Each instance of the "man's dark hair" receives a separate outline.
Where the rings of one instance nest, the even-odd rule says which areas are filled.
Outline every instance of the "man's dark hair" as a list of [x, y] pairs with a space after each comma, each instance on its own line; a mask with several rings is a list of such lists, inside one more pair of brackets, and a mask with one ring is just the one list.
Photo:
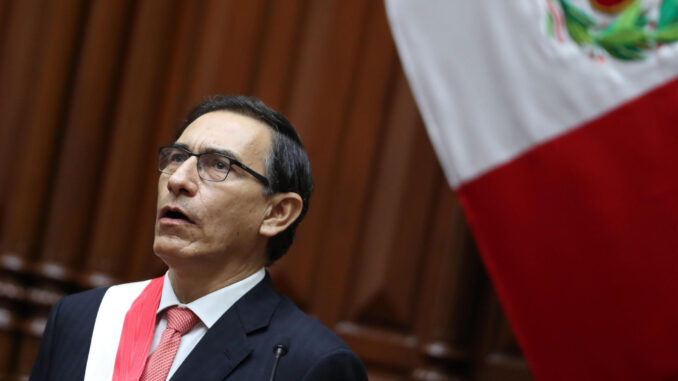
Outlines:
[[175, 141], [179, 138], [185, 129], [197, 118], [209, 112], [224, 110], [251, 117], [264, 123], [272, 129], [272, 149], [265, 161], [266, 169], [265, 175], [269, 181], [269, 185], [264, 187], [264, 192], [268, 195], [281, 192], [293, 192], [299, 194], [303, 202], [301, 213], [295, 221], [285, 230], [270, 238], [267, 244], [266, 259], [268, 266], [284, 255], [292, 244], [296, 228], [308, 210], [309, 201], [313, 187], [313, 183], [309, 161], [299, 136], [291, 124], [283, 115], [267, 106], [260, 99], [238, 95], [215, 95], [206, 98], [192, 110], [176, 134]]

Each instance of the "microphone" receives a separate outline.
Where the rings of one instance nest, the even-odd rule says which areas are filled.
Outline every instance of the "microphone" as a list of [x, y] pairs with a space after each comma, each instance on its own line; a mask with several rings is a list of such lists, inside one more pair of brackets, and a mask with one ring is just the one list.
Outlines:
[[273, 354], [275, 358], [275, 361], [273, 366], [271, 375], [269, 381], [274, 381], [275, 376], [280, 359], [288, 353], [289, 349], [289, 339], [286, 337], [282, 337], [277, 339], [276, 343], [273, 347]]

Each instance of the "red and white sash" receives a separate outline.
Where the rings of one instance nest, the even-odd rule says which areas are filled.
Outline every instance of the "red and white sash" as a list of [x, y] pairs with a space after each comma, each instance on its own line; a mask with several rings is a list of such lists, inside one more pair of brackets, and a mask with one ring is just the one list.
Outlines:
[[137, 380], [141, 374], [150, 345], [155, 327], [155, 318], [162, 291], [163, 277], [150, 280], [114, 286], [109, 288], [103, 298], [96, 317], [86, 368], [84, 381], [128, 381]]

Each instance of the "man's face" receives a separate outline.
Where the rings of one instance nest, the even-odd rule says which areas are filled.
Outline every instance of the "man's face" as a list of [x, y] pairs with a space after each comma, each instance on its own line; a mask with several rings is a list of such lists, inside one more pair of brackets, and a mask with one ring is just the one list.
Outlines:
[[[262, 245], [266, 243], [258, 231], [265, 216], [267, 205], [261, 183], [248, 173], [236, 166], [232, 167], [224, 182], [210, 182], [199, 177], [195, 156], [187, 160], [171, 175], [162, 173], [159, 178], [154, 248], [155, 253], [171, 267], [187, 260], [194, 264], [221, 265], [230, 262], [249, 264], [263, 262]], [[257, 172], [265, 175], [265, 160], [272, 147], [272, 139], [269, 127], [250, 117], [227, 111], [215, 111], [203, 115], [190, 124], [175, 143], [197, 154], [212, 151], [221, 152], [233, 157]]]

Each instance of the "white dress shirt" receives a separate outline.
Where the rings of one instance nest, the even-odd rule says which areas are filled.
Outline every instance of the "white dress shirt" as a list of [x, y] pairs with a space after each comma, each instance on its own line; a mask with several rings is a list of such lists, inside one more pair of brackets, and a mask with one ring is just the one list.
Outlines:
[[167, 273], [165, 275], [161, 298], [157, 311], [158, 315], [152, 343], [149, 351], [149, 355], [155, 350], [167, 325], [166, 314], [160, 313], [168, 307], [175, 306], [186, 307], [196, 314], [200, 320], [191, 330], [182, 336], [175, 358], [166, 379], [170, 379], [189, 354], [209, 329], [231, 306], [265, 277], [265, 269], [261, 268], [257, 272], [242, 280], [213, 292], [187, 304], [180, 303], [174, 292]]

